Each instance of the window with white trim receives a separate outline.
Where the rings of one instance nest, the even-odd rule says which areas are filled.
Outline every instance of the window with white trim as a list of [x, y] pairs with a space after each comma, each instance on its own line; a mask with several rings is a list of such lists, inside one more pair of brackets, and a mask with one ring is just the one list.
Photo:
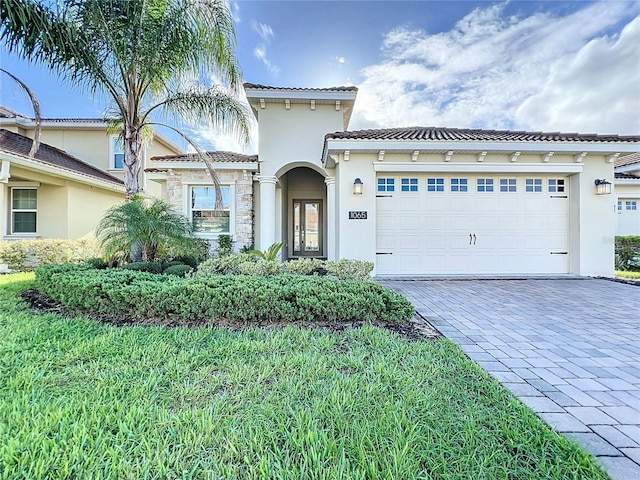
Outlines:
[[494, 190], [493, 179], [489, 178], [478, 178], [477, 181], [477, 192], [493, 192]]
[[377, 183], [377, 191], [380, 192], [394, 192], [395, 190], [395, 179], [393, 178], [378, 178]]
[[37, 189], [33, 188], [11, 188], [11, 234], [33, 234], [37, 233]]
[[119, 136], [111, 136], [111, 142], [110, 169], [124, 169], [124, 146], [123, 139]]
[[528, 178], [526, 179], [525, 180], [525, 191], [528, 192], [542, 192], [542, 179], [536, 179]]
[[501, 178], [500, 181], [500, 192], [517, 192], [517, 180], [514, 178]]
[[617, 210], [620, 211], [622, 210], [622, 202], [623, 201], [619, 200], [617, 202]]
[[427, 178], [427, 192], [443, 192], [444, 190], [444, 178]]
[[214, 186], [194, 186], [190, 187], [190, 194], [191, 198], [190, 211], [193, 227], [196, 232], [208, 234], [231, 234], [231, 186], [226, 186], [221, 186], [223, 204], [221, 209], [215, 211], [216, 197], [216, 190]]
[[628, 199], [626, 202], [625, 200], [625, 210], [629, 210], [629, 211], [633, 210], [633, 211], [637, 210], [637, 201], [633, 200], [629, 201]]
[[418, 179], [416, 178], [402, 178], [401, 181], [401, 191], [404, 192], [417, 192], [418, 190]]
[[554, 179], [550, 178], [549, 180], [548, 178], [548, 189], [549, 193], [565, 192], [565, 180], [563, 179]]
[[467, 192], [468, 190], [468, 179], [466, 178], [451, 178], [451, 192]]

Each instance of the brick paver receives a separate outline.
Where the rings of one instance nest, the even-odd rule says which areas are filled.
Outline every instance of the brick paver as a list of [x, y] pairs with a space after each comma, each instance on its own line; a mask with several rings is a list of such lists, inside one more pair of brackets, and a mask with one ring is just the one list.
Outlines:
[[596, 279], [456, 280], [378, 279], [380, 283], [405, 295], [412, 301], [418, 312], [444, 335], [458, 344], [463, 351], [530, 407], [552, 427], [578, 443], [598, 458], [611, 477], [620, 480], [640, 479], [640, 287]]

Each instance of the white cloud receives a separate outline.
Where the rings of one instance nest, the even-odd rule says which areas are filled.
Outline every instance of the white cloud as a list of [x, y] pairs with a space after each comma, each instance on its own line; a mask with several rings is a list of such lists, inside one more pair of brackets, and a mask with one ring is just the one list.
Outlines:
[[345, 57], [336, 57], [336, 61], [341, 64], [344, 64], [346, 61]]
[[413, 125], [571, 131], [632, 134], [640, 132], [640, 100], [637, 93], [640, 86], [640, 60], [636, 52], [640, 37], [640, 17], [630, 21], [619, 35], [609, 36], [607, 32], [640, 10], [636, 4], [625, 2], [604, 2], [590, 5], [565, 17], [558, 17], [548, 13], [537, 13], [525, 18], [510, 17], [504, 14], [505, 4], [475, 9], [458, 22], [452, 30], [438, 34], [398, 27], [386, 35], [382, 47], [383, 62], [365, 68], [351, 128], [364, 128]]
[[253, 30], [258, 33], [261, 41], [254, 50], [254, 56], [260, 60], [267, 68], [267, 69], [272, 75], [277, 77], [279, 73], [279, 68], [270, 61], [267, 54], [268, 45], [269, 45], [274, 35], [272, 28], [268, 25], [254, 21], [252, 25]]

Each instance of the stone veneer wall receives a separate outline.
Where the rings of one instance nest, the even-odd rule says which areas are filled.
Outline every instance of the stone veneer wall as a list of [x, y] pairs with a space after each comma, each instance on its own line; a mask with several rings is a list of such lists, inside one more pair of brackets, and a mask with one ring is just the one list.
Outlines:
[[[252, 172], [240, 170], [219, 170], [217, 172], [221, 185], [234, 185], [235, 217], [235, 228], [233, 233], [234, 251], [239, 251], [244, 245], [254, 245], [253, 220], [253, 179]], [[177, 170], [169, 169], [167, 173], [167, 201], [178, 211], [187, 213], [188, 209], [184, 199], [185, 185], [200, 185], [213, 184], [207, 170]], [[217, 246], [216, 241], [212, 239], [212, 249]]]

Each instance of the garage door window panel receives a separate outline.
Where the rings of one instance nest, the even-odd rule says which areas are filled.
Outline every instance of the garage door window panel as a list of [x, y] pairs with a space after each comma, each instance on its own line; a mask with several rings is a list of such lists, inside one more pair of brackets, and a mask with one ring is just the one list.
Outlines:
[[401, 191], [404, 192], [418, 192], [418, 178], [402, 178], [401, 181]]
[[468, 190], [468, 179], [466, 178], [451, 178], [451, 182], [450, 189], [451, 187], [451, 192], [467, 192]]
[[513, 193], [517, 192], [517, 180], [514, 178], [501, 178], [500, 181], [500, 192], [503, 193]]
[[395, 179], [393, 178], [378, 178], [377, 189], [378, 192], [394, 192], [395, 190]]
[[477, 192], [482, 193], [493, 192], [494, 190], [493, 179], [489, 178], [478, 178], [477, 181]]
[[526, 179], [525, 180], [525, 191], [529, 193], [540, 193], [543, 191], [542, 188], [542, 179], [538, 179], [528, 178]]
[[549, 193], [564, 193], [565, 191], [565, 180], [563, 179], [548, 179], [548, 189]]
[[444, 192], [444, 178], [427, 178], [427, 192]]
[[637, 201], [626, 201], [625, 204], [625, 209], [629, 211], [633, 211], [637, 210]]

